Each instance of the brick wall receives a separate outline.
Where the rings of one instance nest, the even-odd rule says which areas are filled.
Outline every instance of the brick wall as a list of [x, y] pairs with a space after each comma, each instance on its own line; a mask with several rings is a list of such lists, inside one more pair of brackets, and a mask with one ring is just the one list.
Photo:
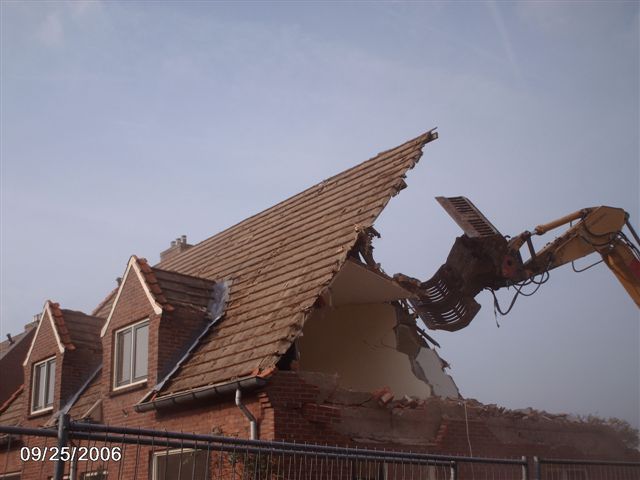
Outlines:
[[135, 390], [145, 389], [146, 387], [155, 385], [157, 381], [157, 369], [151, 367], [157, 365], [158, 325], [160, 316], [156, 314], [136, 274], [132, 269], [126, 279], [117, 302], [111, 315], [110, 322], [105, 333], [102, 338], [103, 366], [101, 383], [103, 396], [118, 395], [113, 389], [114, 368], [115, 332], [119, 329], [148, 318], [149, 322], [149, 353], [148, 362], [149, 368], [147, 382], [131, 387]]
[[57, 343], [49, 315], [46, 310], [42, 317], [39, 330], [34, 338], [30, 356], [28, 362], [23, 368], [25, 387], [26, 400], [24, 406], [26, 425], [32, 427], [39, 426], [47, 421], [51, 413], [38, 414], [34, 416], [31, 415], [31, 401], [33, 390], [33, 385], [32, 381], [34, 364], [51, 357], [55, 357], [56, 366], [55, 371], [54, 399], [53, 404], [53, 411], [59, 410], [61, 403], [61, 378], [62, 380], [61, 368], [63, 356]]
[[[464, 417], [462, 406], [452, 409], [450, 403], [434, 398], [410, 407], [401, 401], [383, 405], [377, 403], [373, 397], [360, 407], [327, 400], [327, 390], [307, 382], [296, 371], [278, 371], [264, 387], [274, 414], [275, 438], [279, 440], [378, 448], [388, 448], [418, 452], [496, 457], [511, 457], [530, 456], [618, 460], [626, 458], [638, 461], [638, 455], [626, 449], [614, 431], [608, 427], [570, 422], [554, 422], [541, 419], [514, 419], [507, 416], [492, 418]], [[386, 436], [382, 428], [376, 428], [383, 422], [398, 435], [393, 438]], [[360, 423], [356, 417], [355, 429], [345, 424], [354, 421], [354, 411], [360, 411]], [[378, 434], [378, 439], [364, 438], [368, 431]]]
[[164, 378], [180, 359], [184, 354], [187, 348], [192, 345], [198, 335], [202, 332], [209, 320], [204, 318], [203, 312], [186, 308], [176, 307], [174, 311], [163, 314], [162, 318], [158, 327], [158, 338], [157, 359], [156, 368], [158, 372], [158, 378]]
[[[624, 459], [626, 454], [613, 433], [602, 427], [566, 425], [500, 418], [463, 417], [460, 405], [446, 406], [435, 397], [423, 402], [380, 402], [372, 393], [342, 391], [343, 400], [336, 400], [337, 384], [330, 388], [315, 381], [309, 372], [276, 371], [262, 390], [244, 393], [243, 402], [258, 420], [261, 439], [405, 450], [420, 452], [498, 457], [531, 456], [613, 459]], [[177, 309], [169, 315], [156, 315], [138, 278], [133, 272], [126, 280], [102, 342], [101, 406], [103, 423], [111, 425], [249, 438], [249, 422], [235, 404], [233, 397], [217, 398], [164, 410], [138, 413], [134, 407], [169, 369], [205, 324], [201, 313]], [[49, 319], [45, 316], [28, 364], [25, 368], [26, 396], [23, 425], [29, 427], [41, 426], [50, 419], [51, 413], [30, 417], [31, 379], [33, 363], [55, 355], [57, 364], [54, 411], [59, 409], [86, 379], [88, 363], [100, 358], [100, 354], [77, 351], [60, 354]], [[121, 328], [149, 318], [149, 369], [147, 382], [116, 390], [112, 386], [113, 372], [114, 332]], [[135, 468], [139, 478], [147, 478], [151, 457], [150, 448], [128, 447], [127, 461], [106, 466], [120, 478], [132, 478]], [[46, 478], [53, 470], [53, 462], [27, 462], [23, 477], [27, 479]], [[16, 449], [7, 457], [6, 452], [0, 452], [0, 463], [7, 472], [21, 467]], [[53, 446], [54, 440], [27, 438], [28, 446]]]

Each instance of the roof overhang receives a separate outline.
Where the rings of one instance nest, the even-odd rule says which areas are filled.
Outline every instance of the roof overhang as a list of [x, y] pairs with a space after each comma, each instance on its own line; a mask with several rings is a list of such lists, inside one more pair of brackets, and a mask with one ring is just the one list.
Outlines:
[[415, 295], [388, 276], [379, 270], [348, 258], [336, 275], [326, 291], [325, 298], [331, 306], [337, 306], [351, 304], [362, 304], [385, 303], [398, 300], [415, 298]]

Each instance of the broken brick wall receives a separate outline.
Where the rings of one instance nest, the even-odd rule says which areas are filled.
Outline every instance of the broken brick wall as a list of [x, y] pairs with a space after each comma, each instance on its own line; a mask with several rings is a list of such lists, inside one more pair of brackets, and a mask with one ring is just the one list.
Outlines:
[[539, 456], [544, 457], [587, 459], [639, 459], [638, 453], [626, 447], [618, 434], [611, 428], [602, 425], [543, 418], [537, 415], [526, 417], [521, 413], [502, 409], [498, 412], [469, 399], [465, 417], [464, 400], [446, 400], [435, 397], [421, 400], [405, 396], [396, 399], [390, 390], [373, 392], [357, 392], [340, 388], [334, 376], [319, 373], [288, 371], [279, 371], [271, 377], [265, 391], [274, 410], [275, 439], [280, 440], [417, 451], [431, 453], [501, 457]]

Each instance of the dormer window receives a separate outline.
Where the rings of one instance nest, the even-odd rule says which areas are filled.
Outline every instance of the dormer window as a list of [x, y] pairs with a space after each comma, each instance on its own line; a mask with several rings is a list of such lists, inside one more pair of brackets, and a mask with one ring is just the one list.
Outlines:
[[134, 324], [119, 330], [115, 332], [114, 371], [114, 389], [125, 387], [134, 384], [146, 381], [148, 369], [148, 342], [149, 320], [144, 321]]
[[32, 402], [31, 413], [38, 413], [53, 409], [54, 396], [55, 374], [55, 357], [53, 357], [34, 364], [32, 376]]

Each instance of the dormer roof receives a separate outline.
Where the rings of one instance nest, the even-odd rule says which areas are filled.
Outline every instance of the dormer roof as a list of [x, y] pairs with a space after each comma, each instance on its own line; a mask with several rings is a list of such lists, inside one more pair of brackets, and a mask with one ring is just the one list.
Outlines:
[[61, 309], [59, 304], [48, 299], [45, 304], [34, 336], [31, 345], [22, 365], [27, 365], [29, 361], [32, 351], [44, 322], [49, 322], [52, 328], [59, 352], [72, 351], [84, 347], [92, 348], [99, 343], [99, 331], [105, 319], [92, 316], [79, 311]]
[[127, 278], [131, 275], [136, 275], [155, 313], [172, 312], [177, 307], [196, 309], [205, 314], [212, 299], [212, 295], [215, 285], [215, 281], [180, 273], [163, 270], [149, 265], [146, 259], [132, 255], [128, 263], [123, 278], [115, 295], [106, 298], [98, 309], [105, 311], [105, 305], [109, 305], [109, 314], [101, 330], [101, 337], [105, 334], [126, 283]]

